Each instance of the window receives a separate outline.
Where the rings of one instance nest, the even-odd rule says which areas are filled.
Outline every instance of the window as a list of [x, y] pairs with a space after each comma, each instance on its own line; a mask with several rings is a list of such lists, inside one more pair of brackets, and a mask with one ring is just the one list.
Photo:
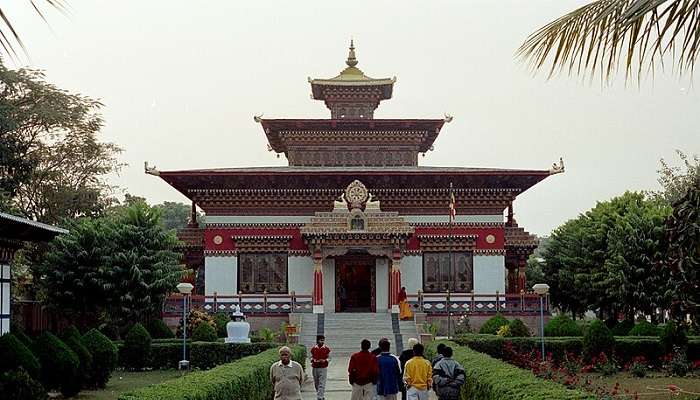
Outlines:
[[423, 255], [423, 292], [445, 292], [448, 288], [454, 292], [469, 292], [473, 290], [473, 260], [472, 253], [468, 252], [452, 252], [452, 263], [450, 263], [450, 252], [425, 252]]
[[287, 293], [287, 253], [240, 253], [238, 258], [239, 274], [239, 291], [242, 293], [262, 293], [266, 291], [269, 293]]

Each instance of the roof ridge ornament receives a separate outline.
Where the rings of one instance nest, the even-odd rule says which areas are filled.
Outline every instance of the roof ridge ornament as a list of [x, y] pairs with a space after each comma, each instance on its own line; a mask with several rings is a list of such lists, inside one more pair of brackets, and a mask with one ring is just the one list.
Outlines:
[[451, 123], [454, 117], [454, 116], [447, 113], [444, 113], [444, 121], [447, 123]]
[[147, 175], [148, 174], [156, 176], [160, 176], [160, 171], [157, 170], [156, 166], [150, 167], [149, 166], [148, 161], [144, 161], [144, 171]]
[[258, 115], [254, 115], [254, 120], [256, 123], [260, 123], [262, 122], [262, 118], [264, 114], [265, 113], [262, 113]]
[[350, 67], [355, 67], [358, 63], [357, 59], [356, 59], [354, 43], [353, 39], [351, 38], [348, 57], [346, 61], [346, 64]]
[[550, 175], [559, 174], [559, 173], [563, 173], [565, 172], [565, 168], [563, 160], [563, 157], [560, 157], [559, 163], [553, 163], [552, 166], [549, 171]]

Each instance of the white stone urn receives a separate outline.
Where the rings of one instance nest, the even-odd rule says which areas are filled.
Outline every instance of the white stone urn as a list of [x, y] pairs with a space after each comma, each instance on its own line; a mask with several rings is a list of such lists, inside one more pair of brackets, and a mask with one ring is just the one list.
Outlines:
[[250, 343], [251, 341], [249, 337], [250, 329], [249, 323], [245, 321], [245, 315], [240, 311], [240, 307], [236, 304], [234, 311], [231, 315], [231, 321], [228, 322], [226, 326], [227, 334], [227, 338], [225, 338], [225, 343]]

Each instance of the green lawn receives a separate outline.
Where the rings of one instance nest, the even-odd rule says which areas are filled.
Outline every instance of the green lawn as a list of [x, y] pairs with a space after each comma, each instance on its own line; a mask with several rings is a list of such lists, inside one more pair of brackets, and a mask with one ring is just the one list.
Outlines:
[[[620, 384], [621, 392], [626, 389], [633, 393], [639, 394], [639, 400], [684, 399], [695, 399], [700, 398], [700, 376], [688, 376], [683, 378], [673, 377], [669, 377], [664, 374], [657, 372], [648, 374], [645, 378], [635, 378], [627, 372], [622, 372], [610, 377], [605, 377], [590, 375], [593, 382], [597, 384], [603, 384], [609, 388], [613, 388], [617, 382]], [[687, 392], [693, 393], [682, 393], [678, 395], [672, 395], [668, 390], [668, 385], [674, 385]], [[621, 396], [620, 398], [634, 398], [633, 396], [625, 397]]]
[[115, 371], [106, 386], [104, 390], [89, 391], [85, 390], [81, 391], [79, 395], [73, 398], [80, 400], [116, 400], [121, 393], [127, 391], [141, 387], [159, 383], [180, 376], [180, 372], [176, 370], [154, 370], [156, 371], [133, 372]]

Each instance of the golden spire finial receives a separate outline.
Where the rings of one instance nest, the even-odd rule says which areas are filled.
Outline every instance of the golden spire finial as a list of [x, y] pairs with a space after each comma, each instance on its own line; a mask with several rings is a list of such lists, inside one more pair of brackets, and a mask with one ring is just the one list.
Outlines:
[[350, 67], [355, 67], [358, 63], [358, 62], [355, 55], [355, 51], [354, 42], [352, 38], [351, 39], [351, 43], [350, 43], [348, 59], [346, 60], [346, 64]]

